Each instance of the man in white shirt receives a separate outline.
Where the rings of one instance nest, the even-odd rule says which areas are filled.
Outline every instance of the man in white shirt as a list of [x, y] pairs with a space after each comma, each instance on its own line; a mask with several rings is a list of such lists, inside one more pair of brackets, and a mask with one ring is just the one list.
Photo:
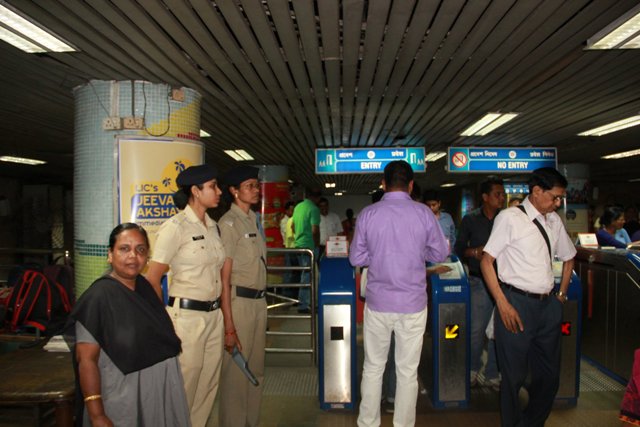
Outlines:
[[[495, 322], [496, 347], [502, 379], [500, 390], [500, 401], [502, 426], [542, 426], [550, 413], [559, 384], [562, 305], [565, 302], [576, 251], [556, 210], [566, 196], [567, 179], [553, 168], [540, 168], [533, 172], [529, 181], [529, 195], [520, 206], [503, 210], [496, 218], [481, 261], [481, 269], [486, 283], [496, 302], [497, 314]], [[554, 257], [563, 262], [561, 283], [557, 293], [552, 292], [554, 286], [553, 261]], [[529, 401], [524, 411], [520, 406], [518, 394], [530, 372], [532, 384], [528, 387]], [[497, 259], [497, 273], [493, 264]]]
[[323, 254], [325, 249], [326, 243], [330, 236], [335, 236], [343, 232], [342, 222], [337, 214], [329, 211], [329, 203], [326, 198], [322, 197], [318, 203], [321, 215], [320, 220], [320, 254]]

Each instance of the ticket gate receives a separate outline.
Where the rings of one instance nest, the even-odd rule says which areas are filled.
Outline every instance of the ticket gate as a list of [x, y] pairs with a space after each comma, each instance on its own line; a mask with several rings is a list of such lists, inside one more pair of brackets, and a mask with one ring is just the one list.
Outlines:
[[347, 258], [330, 258], [324, 257], [320, 262], [320, 278], [318, 288], [318, 318], [319, 394], [320, 406], [322, 410], [339, 409], [354, 409], [358, 399], [356, 343], [356, 312], [355, 273]]
[[448, 273], [430, 275], [431, 297], [431, 324], [432, 354], [431, 365], [432, 371], [430, 397], [435, 408], [447, 408], [451, 407], [464, 408], [468, 406], [470, 394], [469, 382], [470, 348], [470, 293], [467, 276], [463, 267], [457, 257], [452, 255], [450, 261], [439, 265], [446, 265], [452, 269]]
[[[580, 348], [582, 328], [581, 322], [582, 316], [582, 289], [580, 280], [576, 273], [572, 272], [571, 278], [567, 294], [567, 300], [563, 306], [563, 310], [561, 326], [561, 351], [560, 384], [555, 400], [572, 406], [576, 406], [579, 393], [580, 363], [581, 353]], [[559, 277], [556, 277], [556, 291], [559, 286]]]

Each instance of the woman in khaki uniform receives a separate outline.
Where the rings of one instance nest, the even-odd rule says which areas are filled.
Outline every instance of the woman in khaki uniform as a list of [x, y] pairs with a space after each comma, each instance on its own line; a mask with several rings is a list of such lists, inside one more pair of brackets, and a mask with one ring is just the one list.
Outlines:
[[[267, 308], [265, 296], [266, 280], [266, 247], [265, 240], [258, 227], [256, 214], [250, 208], [260, 200], [260, 186], [258, 180], [258, 169], [246, 165], [231, 170], [223, 178], [223, 183], [229, 186], [228, 192], [233, 200], [230, 210], [220, 219], [221, 232], [227, 258], [222, 269], [223, 294], [222, 299], [225, 333], [225, 350], [220, 383], [219, 418], [220, 427], [251, 427], [259, 425], [264, 373], [264, 355], [267, 314]], [[253, 386], [229, 355], [235, 345], [241, 350], [258, 382], [258, 386]]]
[[218, 387], [224, 338], [222, 313], [219, 309], [222, 286], [220, 270], [226, 258], [217, 225], [206, 213], [207, 209], [217, 207], [221, 193], [216, 178], [217, 174], [212, 165], [191, 166], [180, 173], [176, 181], [181, 190], [174, 195], [174, 202], [182, 211], [166, 221], [159, 230], [146, 277], [161, 297], [160, 279], [171, 267], [171, 280], [167, 310], [173, 322], [177, 334], [182, 342], [182, 352], [179, 357], [193, 427], [204, 427], [212, 409]]

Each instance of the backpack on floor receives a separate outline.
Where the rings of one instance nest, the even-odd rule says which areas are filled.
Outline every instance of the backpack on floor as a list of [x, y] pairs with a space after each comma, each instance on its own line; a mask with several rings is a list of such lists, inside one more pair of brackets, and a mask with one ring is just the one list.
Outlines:
[[65, 287], [58, 282], [56, 276], [50, 279], [39, 269], [32, 267], [20, 268], [12, 279], [12, 288], [7, 307], [6, 320], [9, 330], [13, 332], [29, 327], [33, 327], [46, 335], [54, 335], [62, 330], [72, 306], [72, 302]]

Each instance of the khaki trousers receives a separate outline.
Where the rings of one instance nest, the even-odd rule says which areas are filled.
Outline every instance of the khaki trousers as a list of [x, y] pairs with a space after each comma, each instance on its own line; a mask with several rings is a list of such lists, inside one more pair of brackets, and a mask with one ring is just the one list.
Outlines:
[[236, 332], [242, 346], [242, 353], [247, 360], [249, 367], [259, 382], [259, 386], [254, 386], [245, 376], [228, 353], [224, 351], [220, 383], [219, 416], [220, 427], [255, 427], [260, 425], [260, 410], [264, 377], [265, 340], [266, 336], [267, 308], [265, 298], [259, 299], [250, 299], [235, 296], [235, 290], [233, 290], [231, 305]]
[[[180, 364], [185, 386], [187, 401], [190, 411], [191, 422], [193, 427], [205, 427], [213, 406], [218, 388], [224, 342], [224, 329], [222, 313], [220, 309], [209, 312], [183, 309], [176, 307], [167, 307], [167, 311], [172, 319], [177, 334], [182, 342], [182, 352], [179, 357]], [[174, 305], [178, 306], [178, 297]]]

